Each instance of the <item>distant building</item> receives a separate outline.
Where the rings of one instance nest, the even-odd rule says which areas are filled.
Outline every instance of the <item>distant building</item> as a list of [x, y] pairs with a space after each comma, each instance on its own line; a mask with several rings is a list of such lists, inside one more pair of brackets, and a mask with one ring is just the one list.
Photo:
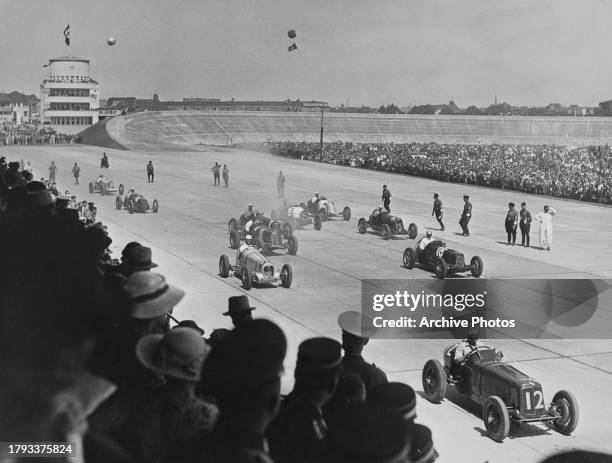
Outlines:
[[599, 115], [602, 116], [612, 116], [612, 100], [608, 100], [599, 103]]
[[9, 123], [17, 125], [29, 123], [36, 120], [38, 115], [37, 110], [39, 99], [34, 95], [26, 95], [16, 91], [9, 93], [4, 93], [0, 92], [0, 123]]
[[48, 74], [41, 84], [41, 121], [43, 125], [49, 125], [59, 133], [70, 134], [75, 134], [98, 122], [100, 102], [99, 97], [99, 84], [89, 76], [89, 60], [81, 58], [66, 56], [67, 57], [51, 58], [47, 66]]

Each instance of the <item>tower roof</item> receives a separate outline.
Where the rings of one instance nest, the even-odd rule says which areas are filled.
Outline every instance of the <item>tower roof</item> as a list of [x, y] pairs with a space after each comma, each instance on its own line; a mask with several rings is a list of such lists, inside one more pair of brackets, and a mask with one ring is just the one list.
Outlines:
[[65, 56], [61, 57], [58, 57], [49, 59], [49, 63], [66, 61], [67, 62], [72, 62], [70, 61], [88, 63], [91, 61], [90, 60], [83, 58], [76, 57], [70, 56]]

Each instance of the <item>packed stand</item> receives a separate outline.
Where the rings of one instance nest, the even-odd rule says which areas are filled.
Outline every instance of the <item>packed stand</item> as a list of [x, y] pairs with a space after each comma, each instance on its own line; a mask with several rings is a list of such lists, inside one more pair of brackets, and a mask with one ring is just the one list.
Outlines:
[[76, 134], [72, 135], [57, 133], [53, 129], [46, 127], [39, 129], [35, 125], [29, 124], [16, 125], [10, 124], [0, 124], [0, 146], [9, 145], [32, 145], [63, 144], [80, 143], [80, 137]]
[[402, 144], [394, 143], [362, 144], [347, 142], [325, 143], [322, 154], [318, 143], [296, 142], [277, 143], [274, 149], [276, 154], [303, 159], [361, 168], [366, 168], [429, 178], [447, 182], [463, 183], [607, 204], [612, 204], [612, 151], [608, 145], [576, 148], [550, 145], [478, 145], [419, 143]]
[[417, 397], [411, 386], [389, 381], [384, 371], [364, 360], [364, 350], [374, 333], [361, 328], [370, 325], [360, 312], [343, 312], [338, 319], [338, 339], [316, 337], [304, 340], [298, 347], [293, 389], [285, 398], [280, 395], [287, 350], [286, 334], [273, 321], [258, 318], [246, 295], [231, 296], [224, 315], [231, 319], [233, 329], [219, 328], [208, 334], [192, 320], [179, 320], [178, 309], [186, 293], [159, 274], [150, 248], [136, 242], [126, 243], [120, 257], [112, 259], [109, 249], [112, 240], [103, 224], [83, 221], [73, 198], [52, 194], [44, 182], [33, 180], [30, 171], [19, 170], [20, 162], [0, 162], [0, 239], [3, 244], [0, 265], [0, 278], [6, 290], [0, 292], [0, 434], [5, 442], [66, 442], [72, 444], [70, 456], [57, 456], [53, 461], [101, 463], [207, 463], [279, 463], [300, 462], [375, 463], [434, 462], [438, 456], [430, 428], [418, 422]]

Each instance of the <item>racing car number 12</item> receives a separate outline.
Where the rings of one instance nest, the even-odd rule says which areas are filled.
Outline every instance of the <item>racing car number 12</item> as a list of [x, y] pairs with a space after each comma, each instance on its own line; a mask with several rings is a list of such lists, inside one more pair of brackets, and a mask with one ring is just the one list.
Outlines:
[[[533, 389], [525, 391], [525, 409], [530, 410], [535, 409], [535, 410], [544, 408], [543, 395], [542, 391], [538, 389], [534, 390]], [[535, 406], [532, 408], [532, 404]]]

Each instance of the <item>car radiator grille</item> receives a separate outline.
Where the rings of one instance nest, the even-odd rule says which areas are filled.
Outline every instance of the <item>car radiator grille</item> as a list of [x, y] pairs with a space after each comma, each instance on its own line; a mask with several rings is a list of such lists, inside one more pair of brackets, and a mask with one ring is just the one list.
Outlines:
[[465, 265], [464, 256], [460, 255], [457, 255], [455, 258], [455, 265], [458, 266], [463, 266]]
[[265, 276], [273, 276], [274, 274], [274, 269], [273, 265], [266, 265], [265, 267], [264, 265], [264, 270], [263, 272]]
[[401, 219], [397, 219], [395, 223], [397, 232], [402, 232], [404, 229], [403, 224]]

